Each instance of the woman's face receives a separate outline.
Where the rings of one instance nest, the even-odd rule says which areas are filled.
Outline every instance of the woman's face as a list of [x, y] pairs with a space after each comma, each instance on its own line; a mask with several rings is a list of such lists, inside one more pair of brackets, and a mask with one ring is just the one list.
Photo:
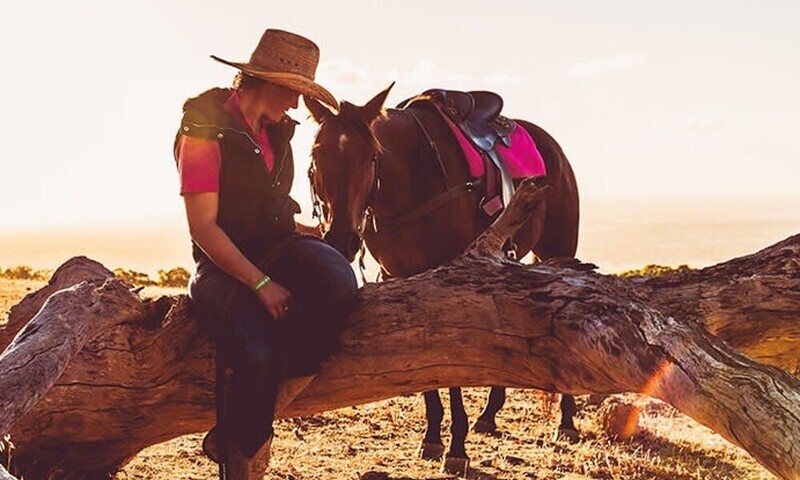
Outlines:
[[262, 114], [269, 123], [278, 123], [288, 110], [293, 109], [298, 107], [299, 92], [294, 91], [285, 87], [272, 83], [264, 82], [257, 95], [262, 110]]

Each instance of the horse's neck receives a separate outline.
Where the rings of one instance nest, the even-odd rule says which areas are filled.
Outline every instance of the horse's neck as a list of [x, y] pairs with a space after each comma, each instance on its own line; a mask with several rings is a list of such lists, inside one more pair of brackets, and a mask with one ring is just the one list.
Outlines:
[[376, 125], [376, 135], [385, 150], [379, 161], [380, 189], [376, 197], [374, 208], [378, 218], [388, 218], [407, 212], [443, 190], [442, 172], [433, 155], [432, 149], [419, 127], [407, 112], [389, 109], [387, 118]]

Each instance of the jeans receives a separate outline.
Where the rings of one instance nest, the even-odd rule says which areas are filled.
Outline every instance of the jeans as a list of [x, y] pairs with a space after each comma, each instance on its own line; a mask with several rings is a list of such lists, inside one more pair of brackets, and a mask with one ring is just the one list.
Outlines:
[[[268, 275], [291, 292], [291, 306], [286, 317], [279, 321], [272, 320], [256, 295], [211, 264], [200, 265], [190, 284], [190, 294], [195, 308], [217, 342], [218, 360], [232, 370], [230, 389], [221, 412], [218, 407], [218, 432], [222, 439], [231, 440], [245, 456], [253, 455], [271, 434], [278, 383], [285, 378], [310, 375], [316, 372], [335, 346], [347, 315], [356, 298], [357, 284], [351, 267], [341, 254], [323, 241], [310, 237], [301, 237], [289, 243], [265, 270]], [[238, 290], [232, 305], [226, 305], [219, 292], [230, 288]]]

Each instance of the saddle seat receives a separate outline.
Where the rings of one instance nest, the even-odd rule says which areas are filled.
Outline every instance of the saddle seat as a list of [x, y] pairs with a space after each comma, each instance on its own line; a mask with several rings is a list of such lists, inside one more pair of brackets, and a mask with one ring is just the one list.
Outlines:
[[499, 95], [493, 92], [485, 91], [478, 91], [468, 92], [441, 90], [430, 90], [426, 92], [437, 98], [442, 104], [446, 105], [451, 116], [456, 116], [465, 121], [477, 122], [488, 121], [496, 117], [502, 109], [503, 105], [503, 100]]
[[453, 121], [473, 142], [478, 148], [487, 153], [493, 151], [498, 141], [502, 142], [505, 146], [509, 146], [509, 136], [516, 125], [504, 117], [500, 115], [503, 105], [502, 97], [494, 92], [484, 91], [472, 91], [468, 92], [440, 89], [429, 89], [419, 95], [399, 103], [398, 108], [407, 108], [418, 102], [432, 102], [445, 112]]

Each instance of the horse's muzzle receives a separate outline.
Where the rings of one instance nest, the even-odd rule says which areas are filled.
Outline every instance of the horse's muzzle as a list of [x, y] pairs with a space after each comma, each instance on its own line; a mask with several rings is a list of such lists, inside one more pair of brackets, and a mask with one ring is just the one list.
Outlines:
[[361, 247], [362, 241], [361, 239], [355, 231], [342, 235], [332, 229], [324, 235], [324, 240], [341, 253], [346, 258], [348, 262], [353, 262]]

